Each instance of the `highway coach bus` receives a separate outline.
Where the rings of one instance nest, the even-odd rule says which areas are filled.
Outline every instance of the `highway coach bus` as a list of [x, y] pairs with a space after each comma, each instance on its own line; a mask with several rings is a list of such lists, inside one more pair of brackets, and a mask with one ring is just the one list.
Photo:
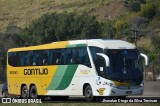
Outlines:
[[[89, 39], [87, 40], [79, 40], [63, 41], [55, 42], [48, 44], [26, 47], [9, 49], [7, 57], [7, 72], [8, 88], [8, 92], [11, 94], [19, 95], [23, 98], [35, 98], [45, 96], [49, 96], [53, 99], [59, 97], [66, 99], [70, 96], [84, 96], [87, 101], [92, 101], [96, 98], [102, 98], [110, 96], [114, 96], [124, 97], [130, 95], [142, 95], [144, 90], [143, 73], [143, 67], [142, 63], [146, 65], [148, 64], [148, 58], [145, 54], [139, 53], [138, 49], [132, 44], [125, 41], [117, 40], [93, 39]], [[141, 61], [144, 60], [144, 62]]]

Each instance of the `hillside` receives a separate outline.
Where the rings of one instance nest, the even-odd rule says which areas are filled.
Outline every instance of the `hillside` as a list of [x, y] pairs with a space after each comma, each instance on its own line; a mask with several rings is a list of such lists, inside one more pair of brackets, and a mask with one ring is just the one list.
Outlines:
[[12, 25], [19, 26], [17, 27], [23, 28], [27, 26], [34, 20], [46, 13], [59, 12], [67, 11], [70, 12], [76, 11], [78, 13], [87, 12], [92, 15], [96, 15], [97, 16], [99, 20], [110, 19], [112, 19], [128, 13], [128, 9], [124, 6], [124, 0], [113, 0], [115, 1], [109, 0], [0, 0], [0, 31], [4, 31], [5, 30], [7, 26]]
[[[126, 30], [133, 29], [143, 32], [143, 37], [137, 42], [138, 46], [142, 46], [146, 48], [151, 50], [152, 48], [152, 44], [151, 37], [154, 35], [160, 35], [160, 26], [159, 28], [160, 20], [160, 1], [158, 0], [105, 0], [0, 0], [0, 32], [5, 32], [9, 26], [16, 26], [22, 29], [23, 29], [30, 26], [28, 25], [31, 25], [33, 20], [37, 20], [39, 18], [44, 14], [48, 13], [52, 13], [57, 12], [55, 13], [70, 12], [75, 12], [79, 14], [83, 13], [84, 12], [88, 13], [88, 14], [96, 16], [100, 22], [105, 22], [112, 21], [112, 27], [116, 29], [116, 33], [115, 37], [121, 39], [126, 32]], [[150, 14], [154, 17], [149, 17], [145, 16], [145, 13], [143, 13], [142, 8], [143, 6], [144, 8], [144, 12], [149, 11], [144, 7], [150, 4], [154, 4], [154, 6], [156, 6], [155, 14], [151, 14], [154, 12], [148, 13], [149, 16]], [[132, 34], [127, 34], [130, 35], [134, 35], [134, 33], [130, 33]], [[146, 4], [144, 3], [149, 2]]]

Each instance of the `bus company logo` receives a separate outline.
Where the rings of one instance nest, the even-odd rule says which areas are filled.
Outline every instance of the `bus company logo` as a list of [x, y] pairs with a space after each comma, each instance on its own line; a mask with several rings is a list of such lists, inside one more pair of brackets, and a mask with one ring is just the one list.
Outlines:
[[46, 68], [41, 68], [43, 69], [37, 68], [33, 69], [24, 69], [24, 75], [47, 75], [48, 73], [48, 69]]
[[11, 98], [2, 98], [2, 103], [11, 103]]
[[100, 94], [98, 95], [103, 95], [104, 93], [105, 88], [101, 88], [98, 90], [97, 88], [97, 92]]

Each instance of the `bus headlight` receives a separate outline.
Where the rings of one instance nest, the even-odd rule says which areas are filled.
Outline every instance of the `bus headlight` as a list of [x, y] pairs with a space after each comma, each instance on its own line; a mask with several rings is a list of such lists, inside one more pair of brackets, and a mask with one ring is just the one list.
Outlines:
[[113, 83], [104, 82], [104, 85], [106, 85], [117, 88], [118, 86]]
[[118, 86], [112, 83], [110, 83], [110, 86], [115, 88], [119, 87]]

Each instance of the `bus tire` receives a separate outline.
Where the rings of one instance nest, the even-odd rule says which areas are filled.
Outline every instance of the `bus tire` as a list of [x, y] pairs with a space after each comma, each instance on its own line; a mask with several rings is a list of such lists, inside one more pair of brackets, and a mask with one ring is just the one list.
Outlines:
[[29, 95], [28, 89], [26, 85], [24, 85], [21, 89], [21, 98], [26, 99], [30, 96]]
[[93, 100], [94, 97], [93, 96], [92, 89], [90, 85], [87, 85], [85, 89], [85, 94], [84, 92], [85, 98], [85, 100], [88, 102], [94, 101]]
[[32, 85], [29, 92], [31, 100], [32, 99], [34, 99], [38, 98], [38, 96], [37, 89], [35, 85]]

